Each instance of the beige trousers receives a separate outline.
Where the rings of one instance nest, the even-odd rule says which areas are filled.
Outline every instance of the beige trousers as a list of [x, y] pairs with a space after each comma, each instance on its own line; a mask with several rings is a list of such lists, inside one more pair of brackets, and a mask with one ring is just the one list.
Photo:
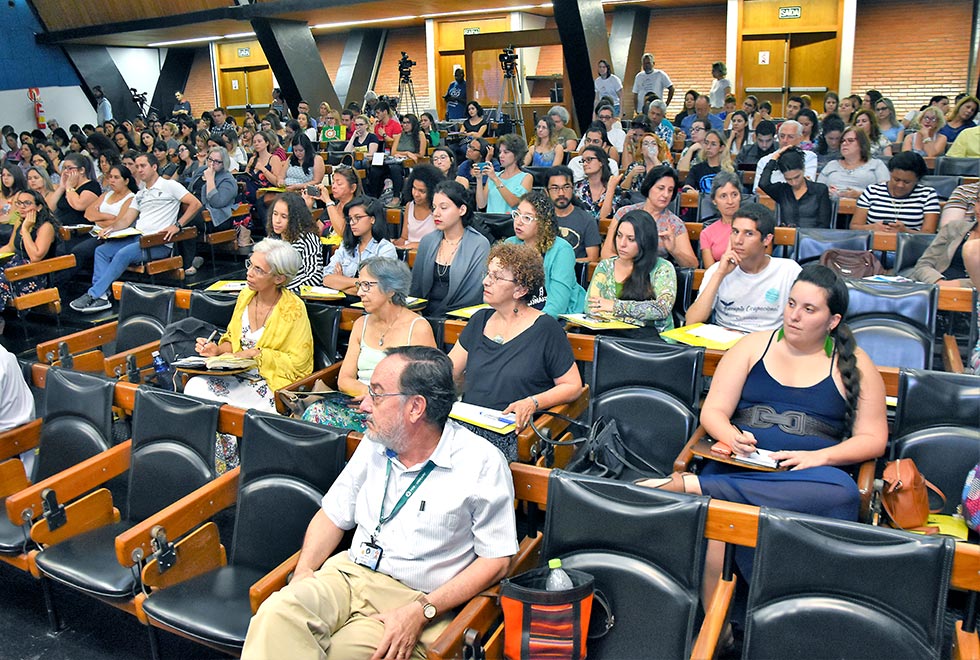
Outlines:
[[[384, 623], [370, 616], [414, 602], [420, 593], [387, 576], [351, 562], [346, 552], [331, 557], [312, 577], [288, 585], [268, 598], [251, 620], [241, 657], [246, 660], [268, 660], [288, 658], [292, 660], [333, 658], [345, 660], [371, 657], [384, 634]], [[415, 659], [425, 659], [425, 646], [435, 641], [451, 619], [450, 613], [425, 627], [411, 657]]]

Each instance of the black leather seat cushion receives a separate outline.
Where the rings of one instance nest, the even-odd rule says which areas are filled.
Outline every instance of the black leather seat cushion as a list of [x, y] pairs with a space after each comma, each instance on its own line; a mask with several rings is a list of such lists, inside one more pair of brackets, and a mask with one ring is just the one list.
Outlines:
[[[24, 546], [24, 534], [21, 527], [13, 524], [5, 514], [0, 516], [0, 554], [11, 555], [17, 555], [23, 552]], [[5, 499], [0, 499], [0, 506], [5, 505]]]
[[132, 571], [120, 565], [115, 555], [114, 538], [131, 527], [127, 523], [120, 522], [85, 533], [45, 549], [36, 556], [38, 568], [47, 576], [73, 588], [106, 599], [127, 599], [132, 597], [136, 583]]
[[194, 638], [200, 639], [211, 645], [220, 645], [232, 650], [241, 650], [251, 616], [249, 597], [249, 588], [266, 573], [246, 566], [227, 566], [202, 575], [175, 586], [153, 593], [144, 603], [144, 610], [149, 617]]

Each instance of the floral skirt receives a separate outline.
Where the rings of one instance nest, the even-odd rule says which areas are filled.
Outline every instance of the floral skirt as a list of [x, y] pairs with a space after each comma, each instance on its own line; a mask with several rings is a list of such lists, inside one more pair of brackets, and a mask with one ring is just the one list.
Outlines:
[[31, 278], [14, 282], [10, 282], [4, 274], [3, 269], [29, 264], [30, 262], [18, 254], [3, 262], [0, 272], [0, 310], [6, 307], [15, 297], [38, 291], [40, 288], [37, 278]]

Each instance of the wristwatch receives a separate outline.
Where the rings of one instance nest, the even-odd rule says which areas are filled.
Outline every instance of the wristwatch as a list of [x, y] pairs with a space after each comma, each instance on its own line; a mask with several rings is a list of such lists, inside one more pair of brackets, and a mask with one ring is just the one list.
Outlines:
[[429, 621], [433, 620], [437, 614], [437, 609], [433, 604], [429, 602], [425, 594], [421, 594], [416, 600], [422, 605], [422, 612], [424, 617]]

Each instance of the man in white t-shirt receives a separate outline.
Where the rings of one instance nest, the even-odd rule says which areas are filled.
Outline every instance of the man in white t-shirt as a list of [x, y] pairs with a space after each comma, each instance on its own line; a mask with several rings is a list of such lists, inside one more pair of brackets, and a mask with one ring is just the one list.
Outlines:
[[[100, 238], [108, 239], [96, 249], [92, 287], [84, 294], [70, 303], [72, 309], [84, 313], [94, 313], [112, 308], [107, 295], [113, 282], [123, 274], [128, 266], [141, 260], [140, 235], [123, 238], [111, 238], [112, 232], [133, 226], [142, 235], [162, 233], [167, 241], [171, 239], [188, 224], [202, 207], [202, 203], [177, 181], [165, 179], [158, 175], [159, 160], [151, 153], [138, 155], [135, 161], [136, 177], [144, 186], [136, 195], [125, 215], [119, 217], [114, 224], [100, 231]], [[148, 249], [150, 258], [160, 258], [170, 254], [173, 247], [169, 244]]]
[[751, 203], [741, 206], [733, 220], [729, 247], [719, 260], [708, 269], [703, 277], [698, 296], [688, 309], [685, 323], [708, 322], [714, 313], [714, 323], [723, 327], [748, 332], [778, 328], [782, 323], [783, 310], [793, 283], [802, 269], [794, 260], [770, 257], [766, 252], [767, 246], [772, 242], [775, 225], [774, 214], [762, 204]]
[[[645, 53], [642, 58], [642, 71], [635, 76], [632, 91], [636, 96], [636, 110], [639, 111], [643, 106], [643, 102], [646, 94], [652, 92], [669, 106], [674, 94], [674, 87], [668, 75], [662, 70], [654, 69], [654, 56], [650, 53]], [[664, 90], [668, 91], [665, 99]]]
[[[777, 135], [780, 147], [787, 147], [798, 146], [802, 140], [802, 127], [800, 123], [794, 120], [787, 120], [779, 124]], [[816, 154], [811, 151], [804, 151], [804, 177], [812, 181], [816, 181], [818, 160]], [[753, 186], [753, 192], [758, 194], [760, 190], [759, 186], [762, 172], [774, 154], [769, 154], [758, 160]], [[781, 172], [774, 171], [770, 180], [774, 183], [785, 181]]]

